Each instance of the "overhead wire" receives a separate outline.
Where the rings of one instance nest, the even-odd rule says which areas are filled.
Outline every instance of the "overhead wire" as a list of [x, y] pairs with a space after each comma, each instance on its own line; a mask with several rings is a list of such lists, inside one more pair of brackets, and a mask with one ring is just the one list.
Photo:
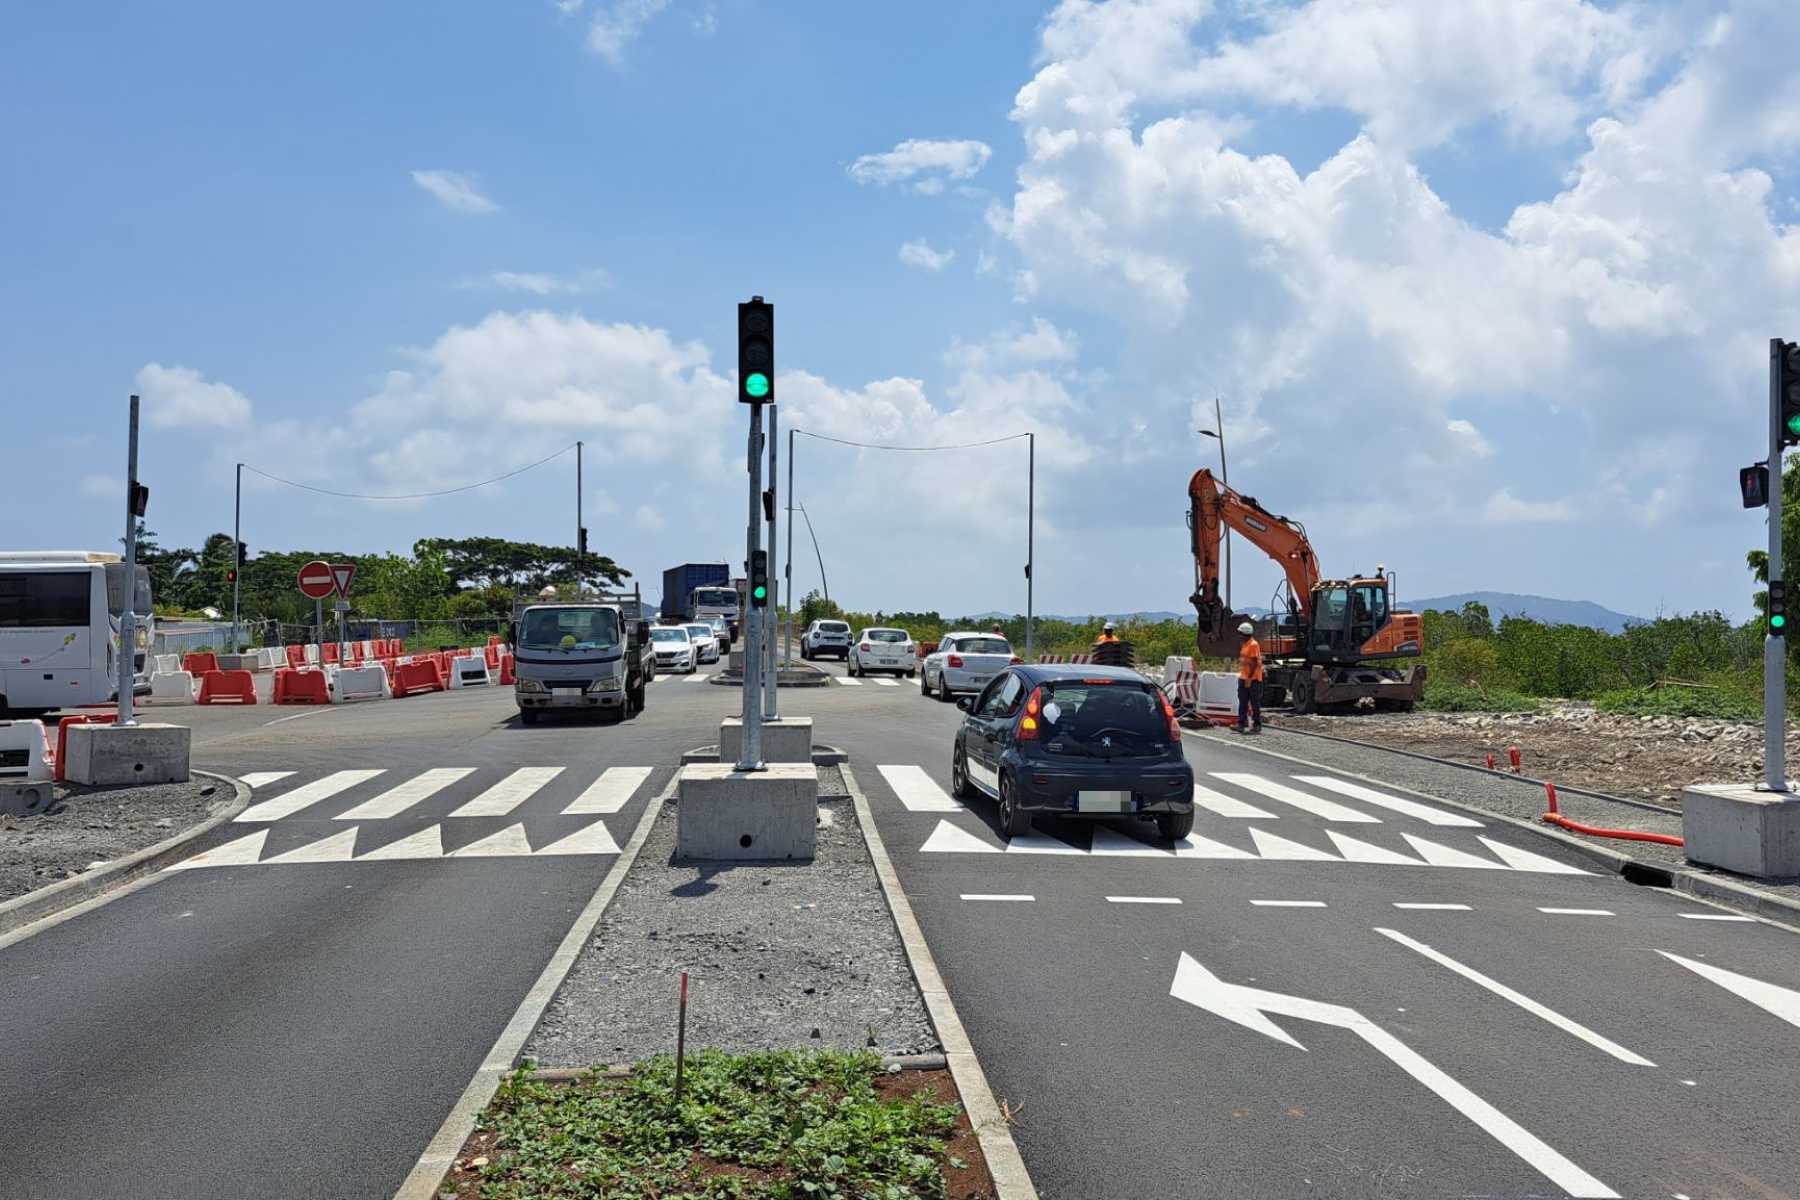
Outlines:
[[243, 464], [245, 469], [278, 483], [320, 494], [341, 498], [381, 501], [422, 499], [457, 494], [500, 482], [541, 466], [575, 449], [577, 443], [571, 443], [542, 459], [489, 479], [442, 490], [402, 494], [363, 494], [339, 491], [287, 479], [262, 470], [251, 464]]
[[931, 446], [910, 446], [869, 443], [834, 437], [794, 427], [791, 432], [818, 440], [858, 448], [912, 452], [924, 452], [985, 447], [1030, 437], [1030, 433], [1024, 432], [986, 440], [963, 443]]

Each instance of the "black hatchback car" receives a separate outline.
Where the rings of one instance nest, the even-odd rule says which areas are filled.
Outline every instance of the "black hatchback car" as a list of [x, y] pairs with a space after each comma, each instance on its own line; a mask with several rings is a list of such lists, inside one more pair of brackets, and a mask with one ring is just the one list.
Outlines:
[[1008, 837], [1028, 833], [1035, 814], [1088, 818], [1130, 816], [1155, 822], [1162, 837], [1177, 841], [1192, 832], [1194, 774], [1184, 755], [1179, 724], [1164, 695], [1152, 682], [1131, 669], [1096, 666], [1014, 665], [996, 677], [978, 695], [957, 700], [966, 715], [956, 737], [952, 765], [953, 787], [960, 800], [983, 794], [997, 801], [1001, 825]]

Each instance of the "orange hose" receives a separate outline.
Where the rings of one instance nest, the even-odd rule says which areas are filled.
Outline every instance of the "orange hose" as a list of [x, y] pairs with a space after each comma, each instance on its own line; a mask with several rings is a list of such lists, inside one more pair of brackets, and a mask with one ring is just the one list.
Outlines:
[[1571, 831], [1592, 836], [1649, 842], [1675, 846], [1684, 846], [1684, 839], [1676, 836], [1638, 831], [1607, 829], [1577, 823], [1559, 814], [1557, 796], [1553, 783], [1546, 781], [1545, 785], [1549, 809], [1540, 819], [1545, 822]]

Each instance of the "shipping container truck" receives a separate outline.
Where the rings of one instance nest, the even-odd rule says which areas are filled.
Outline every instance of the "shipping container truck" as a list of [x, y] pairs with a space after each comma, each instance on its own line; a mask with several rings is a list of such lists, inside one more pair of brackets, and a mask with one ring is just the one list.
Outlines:
[[663, 574], [663, 591], [660, 612], [664, 622], [703, 621], [717, 615], [725, 620], [732, 641], [739, 637], [739, 617], [741, 606], [737, 593], [732, 590], [730, 566], [724, 563], [688, 563], [666, 569]]

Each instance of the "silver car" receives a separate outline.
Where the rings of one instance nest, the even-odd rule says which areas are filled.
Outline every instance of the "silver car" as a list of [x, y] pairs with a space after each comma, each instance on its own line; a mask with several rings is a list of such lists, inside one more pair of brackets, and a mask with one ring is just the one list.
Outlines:
[[658, 672], [691, 673], [696, 669], [699, 652], [692, 641], [686, 628], [681, 626], [654, 626], [650, 631]]
[[801, 640], [801, 655], [803, 659], [815, 659], [826, 656], [835, 657], [848, 661], [850, 650], [850, 627], [845, 621], [833, 619], [819, 619], [813, 621], [806, 630]]
[[934, 652], [923, 660], [920, 667], [921, 693], [927, 695], [935, 694], [941, 701], [950, 702], [957, 693], [980, 692], [992, 679], [1009, 666], [1019, 662], [1006, 638], [998, 634], [971, 632], [953, 632], [945, 635]]
[[715, 638], [711, 624], [704, 622], [688, 623], [684, 627], [694, 645], [694, 651], [697, 662], [716, 662], [721, 658], [720, 644]]
[[910, 677], [915, 674], [918, 664], [917, 648], [907, 630], [892, 628], [866, 628], [851, 643], [847, 665], [847, 674], [854, 676], [866, 674], [872, 671], [890, 671]]

